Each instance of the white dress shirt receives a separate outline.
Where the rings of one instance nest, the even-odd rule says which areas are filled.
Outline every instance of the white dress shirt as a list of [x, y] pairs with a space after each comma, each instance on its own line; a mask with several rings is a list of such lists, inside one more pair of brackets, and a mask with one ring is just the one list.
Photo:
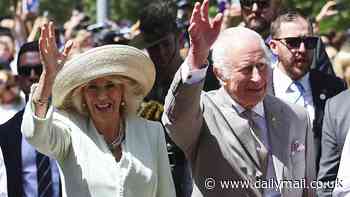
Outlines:
[[6, 197], [8, 196], [7, 189], [7, 181], [6, 170], [4, 162], [3, 155], [1, 149], [0, 150], [0, 197]]
[[312, 91], [309, 79], [309, 73], [308, 73], [298, 80], [303, 87], [305, 91], [301, 97], [295, 103], [297, 97], [299, 97], [301, 93], [295, 84], [294, 84], [292, 79], [282, 71], [281, 70], [278, 66], [274, 66], [273, 73], [273, 86], [275, 94], [275, 96], [285, 101], [292, 103], [294, 103], [303, 107], [308, 111], [311, 122], [313, 122], [313, 121], [315, 117], [315, 110], [312, 95]]

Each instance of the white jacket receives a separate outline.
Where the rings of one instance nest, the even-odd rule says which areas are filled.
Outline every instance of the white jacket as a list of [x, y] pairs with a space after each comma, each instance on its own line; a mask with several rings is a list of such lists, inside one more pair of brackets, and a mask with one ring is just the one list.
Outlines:
[[93, 122], [88, 118], [73, 112], [60, 112], [56, 110], [51, 106], [48, 111], [44, 119], [39, 118], [34, 115], [34, 106], [30, 98], [25, 110], [22, 125], [22, 132], [30, 144], [32, 144], [39, 151], [58, 160], [61, 169], [65, 180], [62, 179], [63, 187], [63, 193], [73, 197], [167, 197], [175, 197], [175, 191], [170, 171], [163, 128], [160, 123], [150, 121], [137, 117], [127, 117], [125, 126], [126, 130], [125, 139], [122, 145], [122, 157], [118, 163], [110, 151], [102, 135], [100, 135], [94, 126]]

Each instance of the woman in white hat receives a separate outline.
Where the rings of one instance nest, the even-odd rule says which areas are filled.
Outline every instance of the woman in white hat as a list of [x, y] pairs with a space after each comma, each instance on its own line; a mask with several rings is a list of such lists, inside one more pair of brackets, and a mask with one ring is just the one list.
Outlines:
[[92, 49], [69, 60], [61, 69], [60, 62], [64, 61], [71, 48], [72, 43], [68, 41], [62, 54], [56, 48], [53, 26], [52, 22], [43, 26], [39, 40], [41, 56], [44, 69], [38, 84], [32, 87], [30, 99], [26, 107], [22, 124], [22, 133], [39, 151], [58, 160], [64, 176], [63, 193], [65, 189], [68, 196], [115, 197], [127, 196], [131, 197], [175, 197], [175, 192], [169, 166], [162, 125], [136, 117], [135, 112], [143, 98], [152, 88], [155, 78], [155, 70], [152, 61], [141, 51], [133, 47], [122, 45], [109, 45]]

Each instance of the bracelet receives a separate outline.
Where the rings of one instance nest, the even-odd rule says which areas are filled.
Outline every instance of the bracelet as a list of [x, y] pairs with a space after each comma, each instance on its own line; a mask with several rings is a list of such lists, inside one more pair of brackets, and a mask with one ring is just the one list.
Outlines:
[[49, 103], [49, 99], [39, 99], [41, 98], [37, 99], [34, 98], [33, 101], [34, 103], [39, 105], [42, 106], [47, 105]]

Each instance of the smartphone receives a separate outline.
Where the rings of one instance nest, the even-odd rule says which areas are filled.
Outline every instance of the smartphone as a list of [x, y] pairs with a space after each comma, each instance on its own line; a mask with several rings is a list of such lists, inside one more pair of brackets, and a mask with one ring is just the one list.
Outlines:
[[40, 4], [39, 0], [23, 0], [22, 2], [23, 12], [26, 13], [32, 13], [37, 14], [39, 10], [39, 2]]

